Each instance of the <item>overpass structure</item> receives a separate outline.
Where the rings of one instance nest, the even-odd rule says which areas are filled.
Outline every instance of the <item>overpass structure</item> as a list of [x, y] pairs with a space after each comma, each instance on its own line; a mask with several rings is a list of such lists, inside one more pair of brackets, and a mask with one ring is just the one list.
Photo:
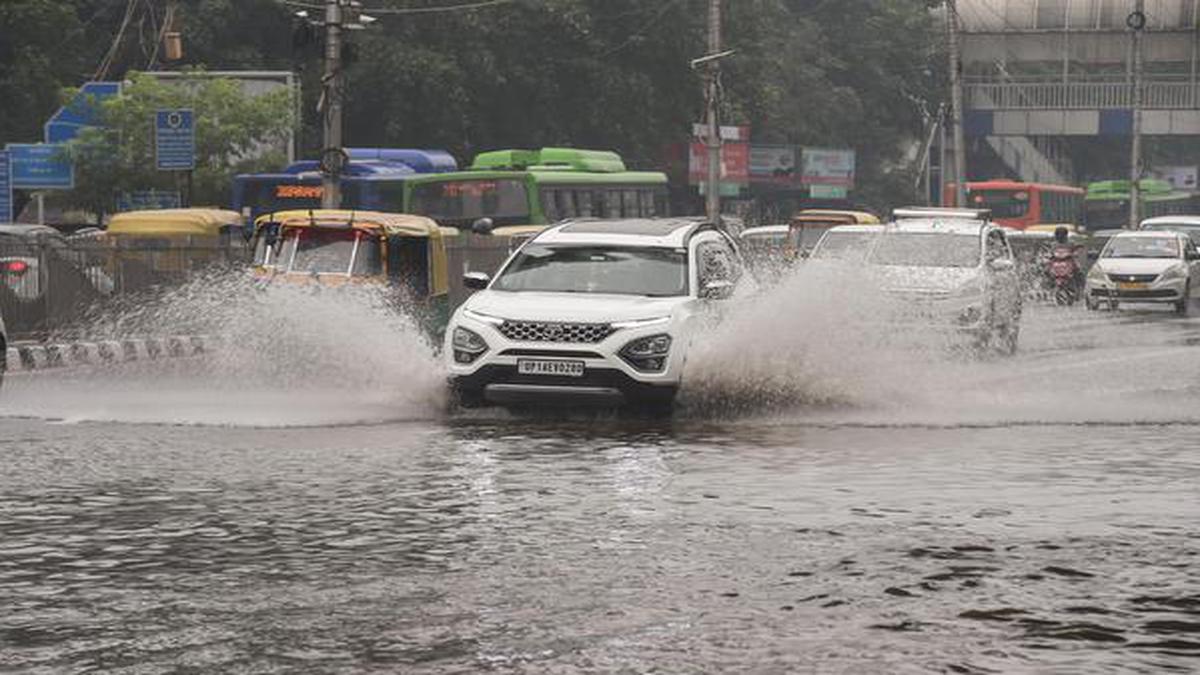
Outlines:
[[[962, 49], [963, 126], [967, 139], [983, 139], [1014, 175], [1026, 180], [1073, 183], [1076, 179], [1068, 139], [1072, 137], [1128, 137], [1132, 133], [1135, 84], [1131, 31], [1127, 24], [1134, 7], [1133, 0], [957, 0]], [[1145, 135], [1200, 136], [1200, 0], [1145, 0], [1145, 28], [1143, 32], [1142, 131]]]

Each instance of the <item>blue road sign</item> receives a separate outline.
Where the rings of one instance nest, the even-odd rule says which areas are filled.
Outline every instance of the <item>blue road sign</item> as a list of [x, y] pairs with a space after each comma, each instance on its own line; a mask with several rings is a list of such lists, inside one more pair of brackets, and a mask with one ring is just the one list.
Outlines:
[[6, 148], [10, 156], [11, 180], [13, 188], [38, 190], [45, 189], [72, 189], [74, 185], [74, 176], [73, 165], [64, 155], [64, 147], [60, 144], [8, 144]]
[[12, 222], [14, 218], [13, 209], [13, 200], [9, 154], [7, 151], [0, 151], [0, 222], [6, 223]]
[[195, 132], [193, 111], [188, 109], [157, 110], [155, 119], [156, 163], [158, 170], [191, 170], [195, 168]]
[[71, 102], [59, 109], [47, 122], [44, 127], [44, 142], [49, 143], [61, 143], [73, 139], [81, 129], [91, 126], [100, 126], [102, 122], [100, 107], [104, 99], [119, 95], [121, 88], [121, 82], [88, 82], [82, 86]]

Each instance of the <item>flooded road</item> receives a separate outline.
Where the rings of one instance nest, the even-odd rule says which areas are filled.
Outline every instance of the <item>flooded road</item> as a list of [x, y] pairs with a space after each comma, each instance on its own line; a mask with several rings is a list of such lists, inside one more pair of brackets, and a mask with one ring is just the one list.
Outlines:
[[201, 376], [212, 364], [155, 364], [157, 369], [10, 378], [0, 414], [0, 671], [31, 672], [573, 672], [1193, 672], [1200, 663], [1200, 322], [1151, 312], [1114, 315], [1031, 309], [1016, 359], [923, 361], [893, 372], [875, 362], [876, 380], [838, 369], [797, 374], [797, 389], [841, 381], [854, 386], [801, 405], [719, 415], [701, 404], [665, 421], [508, 415], [490, 411], [456, 417], [389, 387], [328, 389], [296, 383], [283, 391], [269, 378], [221, 388]]

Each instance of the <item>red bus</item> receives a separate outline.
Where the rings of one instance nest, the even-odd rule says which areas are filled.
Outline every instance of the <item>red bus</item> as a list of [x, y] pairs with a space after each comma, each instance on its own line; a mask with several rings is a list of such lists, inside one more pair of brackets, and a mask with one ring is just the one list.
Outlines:
[[993, 221], [1003, 226], [1023, 230], [1031, 226], [1045, 224], [1066, 224], [1077, 225], [1082, 222], [1084, 197], [1086, 193], [1084, 189], [1069, 186], [1019, 182], [1003, 179], [967, 183], [967, 208], [985, 208], [991, 210]]

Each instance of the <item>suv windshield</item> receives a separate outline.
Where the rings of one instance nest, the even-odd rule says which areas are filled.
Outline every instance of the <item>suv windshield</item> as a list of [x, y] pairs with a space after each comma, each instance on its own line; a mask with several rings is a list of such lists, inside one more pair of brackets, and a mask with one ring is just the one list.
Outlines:
[[871, 262], [878, 265], [930, 267], [976, 267], [980, 261], [980, 238], [975, 234], [925, 233], [900, 232], [881, 235], [871, 255]]
[[1131, 237], [1115, 237], [1111, 239], [1102, 257], [1107, 258], [1180, 258], [1179, 241], [1173, 238], [1161, 237], [1133, 236]]
[[639, 295], [660, 297], [679, 296], [688, 293], [686, 251], [678, 249], [641, 247], [552, 246], [526, 245], [504, 271], [493, 286], [495, 290]]
[[814, 259], [839, 260], [855, 259], [860, 261], [866, 257], [872, 242], [879, 234], [871, 232], [828, 232], [810, 257]]

